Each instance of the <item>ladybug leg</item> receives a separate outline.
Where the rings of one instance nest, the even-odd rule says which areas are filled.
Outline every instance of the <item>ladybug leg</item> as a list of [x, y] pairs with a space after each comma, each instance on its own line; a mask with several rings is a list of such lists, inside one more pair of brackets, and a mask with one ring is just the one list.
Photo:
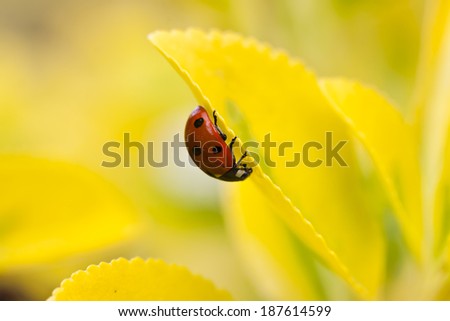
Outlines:
[[217, 124], [217, 119], [216, 110], [213, 111], [214, 124], [220, 135], [223, 140], [226, 141], [227, 137], [226, 134], [223, 133]]
[[[236, 162], [234, 166], [236, 167], [239, 166], [243, 159], [248, 156], [247, 152], [246, 150], [237, 162]], [[234, 137], [230, 143], [229, 146], [229, 147], [232, 152], [233, 145], [235, 142], [237, 138], [238, 137]], [[247, 164], [242, 164], [242, 167], [246, 168], [247, 166]], [[234, 153], [233, 155], [233, 160], [234, 158]]]
[[[247, 151], [245, 151], [238, 161], [237, 160], [236, 166], [239, 166], [241, 162], [244, 158], [248, 156], [247, 153]], [[241, 165], [245, 168], [247, 165], [248, 164], [245, 164]]]
[[215, 113], [217, 113], [215, 109], [213, 112], [214, 123], [217, 128], [217, 114]]
[[230, 150], [232, 150], [234, 144], [237, 138], [237, 137], [238, 136], [234, 137], [231, 141], [229, 145]]

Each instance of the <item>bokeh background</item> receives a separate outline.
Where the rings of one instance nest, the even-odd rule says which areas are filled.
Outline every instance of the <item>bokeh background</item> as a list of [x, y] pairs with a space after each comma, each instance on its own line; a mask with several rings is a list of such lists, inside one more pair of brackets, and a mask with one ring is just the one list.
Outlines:
[[[271, 295], [258, 292], [248, 278], [249, 271], [234, 250], [233, 240], [227, 232], [220, 205], [221, 182], [213, 180], [191, 166], [180, 168], [174, 165], [169, 152], [169, 166], [164, 168], [138, 167], [135, 152], [130, 167], [105, 168], [100, 165], [106, 158], [101, 149], [107, 141], [123, 142], [123, 133], [129, 133], [132, 140], [142, 142], [154, 141], [154, 159], [161, 160], [163, 141], [172, 142], [174, 134], [183, 133], [185, 120], [197, 103], [185, 84], [147, 40], [147, 34], [158, 29], [190, 28], [233, 30], [282, 48], [303, 61], [320, 76], [341, 76], [351, 78], [376, 87], [394, 102], [406, 117], [412, 117], [411, 102], [420, 44], [423, 4], [422, 0], [278, 0], [97, 0], [87, 1], [27, 0], [0, 0], [0, 155], [24, 155], [29, 162], [48, 160], [72, 164], [77, 170], [89, 172], [131, 203], [133, 215], [100, 207], [95, 210], [71, 189], [72, 183], [62, 173], [51, 171], [49, 175], [62, 177], [57, 183], [47, 184], [46, 172], [36, 181], [36, 173], [16, 175], [21, 169], [0, 176], [0, 298], [41, 300], [49, 297], [53, 288], [77, 269], [122, 256], [156, 257], [187, 266], [194, 272], [210, 278], [220, 287], [230, 290], [236, 299], [263, 299]], [[71, 200], [71, 195], [77, 195], [75, 203], [66, 214], [62, 205]], [[125, 222], [108, 230], [108, 221]], [[92, 240], [91, 245], [78, 246], [81, 239]], [[116, 196], [105, 196], [105, 200], [114, 203]], [[63, 239], [68, 246], [53, 247]], [[27, 183], [27, 175], [32, 175], [33, 184]], [[182, 150], [182, 158], [187, 161], [187, 154]]]

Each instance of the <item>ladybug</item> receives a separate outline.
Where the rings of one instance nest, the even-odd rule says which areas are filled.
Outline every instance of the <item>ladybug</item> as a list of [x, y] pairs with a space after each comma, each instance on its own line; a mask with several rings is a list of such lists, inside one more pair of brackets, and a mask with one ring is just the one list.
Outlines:
[[252, 172], [252, 168], [247, 168], [246, 164], [241, 165], [241, 161], [248, 155], [246, 151], [240, 159], [236, 162], [232, 149], [234, 143], [237, 137], [233, 138], [228, 146], [226, 142], [227, 137], [217, 125], [217, 118], [216, 111], [213, 112], [214, 123], [213, 123], [204, 107], [198, 106], [190, 115], [187, 121], [185, 129], [185, 141], [190, 157], [201, 170], [210, 176], [225, 181], [241, 181], [246, 179]]

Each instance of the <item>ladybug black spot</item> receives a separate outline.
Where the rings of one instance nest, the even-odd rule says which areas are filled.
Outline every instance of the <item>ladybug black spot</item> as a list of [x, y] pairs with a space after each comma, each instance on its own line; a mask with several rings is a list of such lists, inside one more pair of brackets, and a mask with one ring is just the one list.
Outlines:
[[212, 150], [211, 150], [213, 154], [217, 154], [221, 152], [222, 151], [222, 147], [219, 145], [212, 147]]
[[194, 123], [194, 127], [197, 128], [198, 128], [204, 123], [204, 119], [203, 118], [199, 118], [195, 120]]
[[201, 148], [197, 146], [198, 147], [194, 147], [193, 150], [194, 155], [199, 156], [201, 153]]

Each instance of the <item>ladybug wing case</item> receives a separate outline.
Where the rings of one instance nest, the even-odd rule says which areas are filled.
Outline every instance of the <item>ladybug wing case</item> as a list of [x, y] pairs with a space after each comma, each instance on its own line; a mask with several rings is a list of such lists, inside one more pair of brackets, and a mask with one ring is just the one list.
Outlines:
[[213, 177], [218, 178], [230, 171], [233, 167], [234, 161], [233, 155], [231, 150], [221, 136], [218, 130], [203, 107], [199, 106], [190, 115], [186, 124], [185, 137], [186, 147], [191, 158], [198, 167], [207, 174]]

